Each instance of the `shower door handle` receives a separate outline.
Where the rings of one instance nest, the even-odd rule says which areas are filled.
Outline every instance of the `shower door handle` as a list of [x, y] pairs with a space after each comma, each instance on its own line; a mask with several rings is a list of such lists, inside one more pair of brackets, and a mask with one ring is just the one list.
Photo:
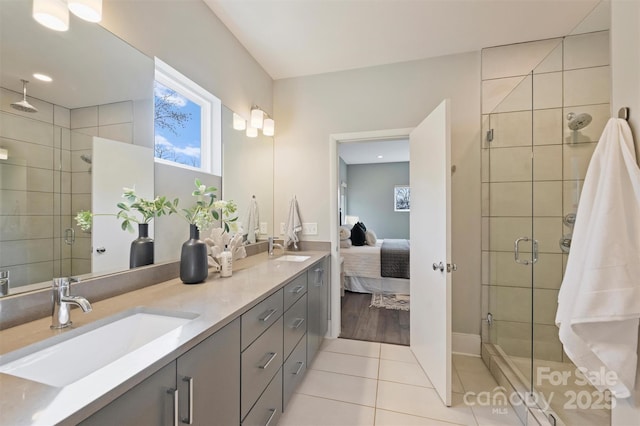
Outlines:
[[522, 260], [520, 257], [519, 248], [519, 244], [523, 241], [527, 242], [532, 240], [528, 237], [520, 237], [515, 240], [514, 245], [514, 258], [516, 262], [517, 263], [525, 265], [530, 265], [528, 264], [534, 263], [533, 262], [527, 259]]

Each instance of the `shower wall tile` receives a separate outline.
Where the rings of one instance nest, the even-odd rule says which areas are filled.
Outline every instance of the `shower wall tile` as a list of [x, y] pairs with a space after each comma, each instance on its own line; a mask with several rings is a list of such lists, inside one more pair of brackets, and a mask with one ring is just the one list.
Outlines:
[[75, 172], [71, 173], [72, 177], [72, 181], [71, 185], [73, 194], [81, 194], [79, 193], [87, 194], [91, 194], [92, 185], [91, 176], [88, 172]]
[[564, 66], [565, 70], [609, 65], [610, 61], [609, 48], [609, 31], [596, 32], [566, 37], [564, 43]]
[[496, 320], [505, 321], [521, 322], [525, 323], [531, 321], [531, 311], [532, 305], [531, 290], [528, 288], [492, 286], [492, 289], [495, 294], [491, 299], [490, 310]]
[[53, 105], [53, 125], [69, 129], [71, 127], [70, 114], [70, 109], [57, 105]]
[[531, 111], [519, 111], [515, 112], [490, 114], [490, 128], [494, 128], [494, 140], [489, 144], [491, 148], [522, 146], [530, 146], [532, 134], [532, 115]]
[[532, 188], [530, 182], [504, 182], [500, 183], [484, 184], [485, 188], [490, 185], [489, 196], [489, 207], [491, 216], [531, 216], [532, 210]]
[[556, 72], [552, 73], [536, 74], [533, 77], [533, 109], [540, 109], [557, 108], [562, 107], [563, 100], [562, 97], [562, 89], [563, 85], [562, 78], [563, 76], [562, 72]]
[[543, 109], [533, 111], [533, 141], [534, 145], [553, 145], [562, 143], [563, 131], [563, 112], [562, 108], [555, 108], [551, 109]]
[[587, 169], [593, 153], [596, 147], [597, 143], [581, 143], [583, 144], [567, 145], [568, 144], [563, 145], [563, 180], [583, 180], [585, 177]]
[[123, 124], [116, 124], [112, 125], [100, 126], [98, 132], [100, 137], [126, 143], [133, 143], [133, 123], [125, 123]]
[[[59, 192], [67, 194], [71, 193], [71, 179], [72, 173], [70, 172], [61, 172], [60, 175], [61, 185], [60, 190]], [[55, 175], [59, 175], [56, 172]]]
[[491, 128], [490, 121], [490, 115], [486, 114], [482, 116], [481, 131], [482, 143], [481, 145], [483, 149], [488, 148], [489, 148], [491, 144], [487, 139], [487, 133], [490, 128]]
[[26, 167], [0, 163], [0, 189], [27, 191], [49, 192], [53, 191], [53, 171], [51, 170]]
[[481, 152], [481, 181], [484, 182], [489, 182], [489, 162], [490, 150], [488, 149], [482, 149]]
[[0, 190], [0, 215], [50, 215], [53, 207], [53, 193], [47, 193], [5, 190]]
[[98, 126], [103, 126], [124, 123], [133, 123], [133, 105], [132, 101], [124, 101], [115, 103], [100, 105], [98, 107]]
[[75, 151], [80, 150], [92, 150], [93, 136], [98, 136], [98, 128], [96, 127], [90, 129], [95, 130], [95, 134], [91, 134], [75, 130], [71, 132], [71, 150]]
[[488, 183], [482, 183], [481, 186], [481, 215], [484, 216], [489, 216], [490, 211], [489, 206], [489, 196], [490, 190], [489, 192], [490, 184]]
[[[531, 217], [514, 218], [508, 217], [491, 217], [489, 220], [490, 231], [489, 236], [489, 245], [491, 251], [501, 251], [513, 253], [514, 242], [518, 237], [527, 236], [531, 236], [532, 225], [532, 221]], [[529, 249], [526, 250], [523, 243], [523, 251], [528, 251]]]
[[1, 266], [18, 265], [27, 263], [53, 261], [53, 238], [43, 239], [21, 240], [0, 242], [0, 252]]
[[482, 284], [487, 286], [490, 282], [490, 271], [492, 270], [490, 266], [490, 253], [486, 251], [482, 251], [481, 257], [482, 267]]
[[12, 288], [25, 286], [33, 283], [46, 282], [50, 282], [53, 276], [54, 266], [54, 262], [51, 261], [47, 262], [42, 262], [15, 266], [11, 266], [6, 268], [10, 273], [11, 279], [11, 286]]
[[533, 277], [534, 288], [559, 289], [562, 281], [563, 273], [563, 255], [554, 253], [539, 253], [539, 260], [535, 265]]
[[536, 181], [562, 180], [562, 145], [543, 145], [541, 146], [535, 146], [533, 149], [534, 156], [533, 163], [533, 179]]
[[70, 113], [71, 125], [71, 129], [94, 127], [98, 126], [98, 106], [92, 106], [88, 107], [71, 109]]
[[534, 323], [538, 324], [555, 325], [555, 317], [557, 308], [558, 294], [559, 290], [551, 289], [534, 289], [533, 294], [533, 313]]
[[59, 198], [59, 203], [58, 207], [55, 211], [62, 215], [62, 216], [71, 215], [72, 211], [71, 212], [72, 200], [73, 199], [72, 194], [66, 194], [62, 193]]
[[563, 183], [563, 216], [564, 216], [570, 213], [576, 213], [582, 189], [584, 182], [583, 180], [564, 180]]
[[47, 169], [53, 169], [53, 148], [36, 144], [28, 143], [22, 141], [0, 138], [0, 146], [7, 150], [9, 154], [7, 160], [3, 160], [3, 164], [12, 164], [22, 166], [33, 167]]
[[535, 182], [533, 190], [533, 213], [535, 217], [546, 216], [562, 216], [563, 194], [563, 185], [562, 181], [547, 181], [543, 182]]
[[71, 201], [71, 211], [74, 216], [78, 211], [85, 210], [91, 210], [91, 195], [87, 194], [77, 194], [79, 195], [74, 195]]
[[[515, 261], [513, 251], [509, 252], [495, 252], [490, 252], [490, 263], [491, 267], [490, 274], [490, 284], [493, 286], [530, 287], [531, 277], [531, 266], [520, 264]], [[523, 258], [530, 258], [530, 250], [521, 254]], [[524, 248], [524, 244], [521, 246]]]
[[533, 349], [534, 353], [534, 358], [537, 360], [544, 360], [549, 361], [562, 362], [563, 358], [563, 353], [562, 344], [558, 337], [558, 328], [554, 325], [548, 325], [536, 324], [534, 327], [533, 337], [534, 345]]
[[[34, 98], [27, 96], [27, 100], [30, 104], [38, 109], [37, 113], [23, 112], [10, 107], [12, 103], [20, 101], [23, 99], [23, 95], [21, 83], [17, 83], [16, 87], [20, 91], [15, 91], [4, 88], [0, 88], [0, 111], [12, 114], [16, 116], [20, 116], [50, 124], [53, 124], [53, 104]], [[27, 86], [27, 93], [30, 92], [28, 84]]]
[[[482, 113], [485, 114], [496, 112], [521, 111], [530, 109], [531, 101], [531, 82], [530, 78], [518, 77], [512, 77], [508, 78], [503, 78], [495, 80], [486, 80], [482, 82]], [[529, 84], [523, 82], [523, 80], [527, 80]]]
[[563, 67], [563, 45], [561, 39], [555, 39], [556, 46], [533, 70], [534, 74], [562, 71]]
[[508, 355], [513, 356], [531, 358], [532, 342], [531, 324], [503, 321], [495, 321], [492, 332], [495, 336], [495, 341], [504, 351]]
[[89, 164], [82, 159], [83, 155], [87, 157], [91, 158], [92, 154], [92, 150], [75, 150], [71, 156], [71, 166], [70, 171], [74, 172], [87, 172], [91, 166], [91, 164]]
[[80, 275], [85, 274], [91, 271], [91, 261], [84, 259], [75, 259], [75, 258], [71, 260], [70, 270], [71, 268], [71, 275]]
[[490, 150], [490, 181], [495, 182], [530, 181], [532, 176], [531, 161], [531, 147], [523, 147], [521, 148], [496, 148]]
[[71, 133], [70, 129], [62, 127], [54, 127], [54, 147], [59, 149], [70, 150], [71, 148]]
[[610, 66], [604, 66], [602, 67], [587, 68], [568, 71], [564, 72], [564, 106], [570, 106], [610, 103]]
[[71, 253], [73, 259], [85, 259], [90, 260], [92, 251], [91, 250], [91, 238], [82, 238], [78, 237], [72, 246]]
[[53, 158], [54, 170], [61, 170], [65, 172], [71, 172], [71, 152], [67, 150], [61, 149], [54, 149], [53, 154]]
[[53, 216], [48, 216], [28, 216], [24, 217], [16, 216], [0, 216], [0, 241], [27, 239], [40, 238], [53, 238]]
[[0, 115], [0, 138], [13, 139], [19, 141], [51, 147], [53, 147], [53, 138], [54, 134], [52, 125], [41, 121], [2, 112]]
[[481, 245], [483, 251], [488, 251], [489, 249], [490, 224], [490, 221], [488, 217], [483, 217], [481, 220], [481, 227], [482, 241]]
[[487, 314], [489, 311], [489, 286], [487, 285], [482, 285], [481, 288], [481, 312], [482, 318], [486, 318]]
[[609, 119], [612, 116], [610, 104], [602, 104], [598, 105], [588, 105], [568, 107], [564, 109], [564, 118], [571, 112], [578, 114], [581, 113], [587, 113], [591, 115], [592, 119], [591, 123], [582, 129], [575, 131], [570, 130], [567, 125], [568, 121], [565, 121], [564, 132], [564, 143], [569, 145], [578, 143], [591, 142], [598, 142]]
[[[543, 40], [488, 48], [482, 50], [482, 79], [494, 79], [515, 76], [521, 76], [529, 73], [554, 50], [557, 45], [561, 43], [561, 38]], [[561, 58], [553, 64], [556, 68], [562, 66]]]
[[540, 253], [561, 253], [559, 243], [563, 230], [562, 218], [560, 217], [555, 218], [539, 217], [534, 217], [533, 221], [534, 225], [534, 234], [535, 238], [538, 242], [538, 248]]

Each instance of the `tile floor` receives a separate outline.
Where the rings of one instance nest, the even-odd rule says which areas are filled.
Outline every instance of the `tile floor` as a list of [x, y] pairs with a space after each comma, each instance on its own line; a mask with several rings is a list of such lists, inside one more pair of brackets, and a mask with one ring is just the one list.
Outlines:
[[[498, 385], [480, 358], [454, 355], [453, 387], [453, 407], [444, 406], [430, 382], [408, 347], [344, 339], [327, 339], [280, 420], [279, 426], [339, 426], [368, 426], [479, 425], [522, 425], [512, 408], [501, 405], [491, 406], [484, 401], [496, 395]], [[477, 394], [484, 391], [490, 393]]]

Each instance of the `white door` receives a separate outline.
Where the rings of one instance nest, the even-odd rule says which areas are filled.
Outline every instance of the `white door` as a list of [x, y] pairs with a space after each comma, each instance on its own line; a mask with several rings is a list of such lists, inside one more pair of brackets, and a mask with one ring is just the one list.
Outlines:
[[436, 391], [447, 406], [451, 406], [451, 377], [452, 371], [451, 348], [451, 275], [448, 270], [453, 268], [448, 266], [451, 262], [451, 208], [450, 111], [449, 100], [444, 100], [426, 119], [410, 133], [410, 208], [411, 212], [410, 225], [411, 254], [410, 259], [410, 297], [411, 301], [410, 320], [410, 346], [418, 361], [429, 377]]
[[[117, 203], [122, 201], [123, 187], [134, 188], [139, 196], [152, 200], [154, 196], [154, 163], [153, 150], [140, 146], [101, 138], [93, 137], [92, 166], [92, 193], [101, 195], [92, 197], [92, 212], [96, 215], [93, 220], [92, 235], [92, 273], [105, 273], [125, 270], [129, 268], [130, 243], [138, 236], [137, 229], [134, 223], [135, 233], [121, 230], [121, 221], [115, 218], [114, 214], [118, 212]], [[153, 221], [149, 227], [149, 236], [153, 238]]]

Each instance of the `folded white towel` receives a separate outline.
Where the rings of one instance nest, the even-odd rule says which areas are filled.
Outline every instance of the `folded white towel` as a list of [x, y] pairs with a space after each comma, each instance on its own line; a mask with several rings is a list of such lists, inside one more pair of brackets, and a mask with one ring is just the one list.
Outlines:
[[296, 233], [302, 231], [302, 224], [299, 213], [298, 205], [296, 197], [291, 200], [290, 205], [289, 212], [285, 228], [284, 247], [287, 248], [293, 241], [295, 249], [297, 249], [297, 243], [299, 239]]
[[[637, 358], [638, 328], [640, 313], [640, 170], [637, 166], [632, 136], [628, 123], [621, 119], [610, 119], [592, 157], [586, 176], [577, 213], [567, 267], [559, 294], [556, 321], [565, 351], [578, 368], [584, 368], [593, 374], [585, 374], [599, 390], [609, 389], [618, 398], [629, 397], [635, 383]], [[608, 380], [612, 375], [616, 379]]]
[[243, 228], [247, 235], [247, 241], [250, 243], [255, 243], [257, 240], [257, 235], [259, 235], [259, 211], [257, 201], [255, 197], [252, 197], [250, 204], [243, 222]]

